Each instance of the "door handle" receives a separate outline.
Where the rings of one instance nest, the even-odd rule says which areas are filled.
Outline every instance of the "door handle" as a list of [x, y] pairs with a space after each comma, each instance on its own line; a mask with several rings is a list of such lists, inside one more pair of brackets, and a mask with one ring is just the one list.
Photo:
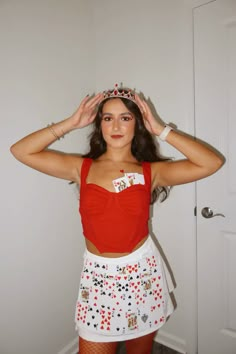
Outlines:
[[217, 216], [225, 217], [226, 216], [221, 213], [216, 213], [215, 215], [212, 209], [208, 207], [204, 207], [201, 211], [202, 216], [205, 218], [211, 218]]

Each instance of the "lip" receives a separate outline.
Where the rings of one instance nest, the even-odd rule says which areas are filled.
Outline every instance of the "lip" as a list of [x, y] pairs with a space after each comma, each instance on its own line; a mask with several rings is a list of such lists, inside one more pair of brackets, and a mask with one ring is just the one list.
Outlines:
[[111, 135], [111, 138], [115, 139], [119, 139], [123, 137], [123, 135]]

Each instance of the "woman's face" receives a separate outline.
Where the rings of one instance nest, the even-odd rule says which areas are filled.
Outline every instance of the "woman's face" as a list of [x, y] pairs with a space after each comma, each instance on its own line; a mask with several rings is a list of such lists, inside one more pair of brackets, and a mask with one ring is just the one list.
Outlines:
[[121, 148], [131, 144], [134, 136], [135, 126], [135, 119], [134, 115], [130, 112], [121, 100], [117, 98], [111, 99], [106, 102], [103, 107], [102, 114], [101, 126], [103, 137], [107, 144], [107, 147]]

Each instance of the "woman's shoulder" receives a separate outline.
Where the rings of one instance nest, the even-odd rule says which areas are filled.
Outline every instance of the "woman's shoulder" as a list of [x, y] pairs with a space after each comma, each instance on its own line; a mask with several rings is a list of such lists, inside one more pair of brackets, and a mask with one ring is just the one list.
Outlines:
[[88, 157], [80, 156], [78, 156], [78, 162], [79, 176], [81, 173], [81, 169], [82, 171], [83, 166], [88, 165], [90, 165], [93, 161], [93, 159]]
[[169, 160], [162, 160], [160, 161], [150, 162], [151, 175], [152, 183], [158, 179], [159, 175], [161, 172], [162, 168], [165, 164], [169, 162]]
[[78, 185], [80, 185], [81, 179], [82, 168], [83, 170], [85, 166], [92, 161], [92, 159], [81, 156], [83, 155], [75, 154], [69, 154], [69, 156], [67, 156], [74, 160], [73, 161], [74, 167], [76, 171], [75, 173], [77, 177], [75, 181]]

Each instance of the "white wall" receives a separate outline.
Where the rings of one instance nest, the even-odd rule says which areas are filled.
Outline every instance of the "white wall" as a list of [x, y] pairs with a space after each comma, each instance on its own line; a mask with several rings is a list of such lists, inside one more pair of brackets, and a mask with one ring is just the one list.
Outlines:
[[[1, 189], [1, 224], [0, 275], [1, 279], [0, 324], [0, 354], [37, 354], [72, 353], [65, 346], [76, 341], [73, 318], [84, 245], [77, 208], [77, 201], [73, 190], [66, 182], [42, 175], [16, 162], [9, 152], [9, 146], [22, 136], [51, 122], [63, 119], [74, 110], [82, 97], [89, 93], [111, 87], [117, 82], [136, 88], [150, 98], [160, 116], [167, 122], [173, 122], [182, 130], [194, 134], [193, 112], [192, 45], [192, 26], [191, 1], [183, 0], [98, 0], [69, 0], [18, 1], [11, 0], [0, 2], [0, 34], [2, 41], [0, 62], [1, 74], [1, 136], [0, 143], [2, 148]], [[191, 354], [196, 352], [196, 312], [195, 265], [196, 259], [194, 217], [194, 184], [174, 188], [168, 201], [154, 206], [153, 231], [158, 238], [173, 270], [177, 284], [175, 295], [178, 305], [177, 310], [159, 334], [157, 340]], [[82, 152], [85, 150], [87, 130], [67, 135], [65, 139], [52, 146], [65, 151]], [[181, 157], [171, 148], [162, 143], [161, 150], [169, 156]]]
[[[94, 16], [96, 53], [96, 82], [98, 91], [106, 87], [113, 87], [116, 82], [124, 84], [144, 93], [151, 101], [164, 121], [175, 123], [179, 129], [192, 134], [194, 133], [193, 102], [193, 93], [192, 38], [192, 15], [191, 2], [182, 0], [118, 0], [100, 0], [98, 7], [98, 2], [94, 0], [93, 12]], [[175, 294], [178, 305], [177, 310], [157, 336], [157, 340], [172, 346], [183, 352], [195, 353], [196, 347], [196, 271], [195, 264], [196, 260], [194, 211], [194, 184], [174, 188], [168, 201], [161, 205], [155, 205], [152, 223], [154, 232], [162, 246], [174, 273], [177, 285]], [[173, 149], [162, 143], [161, 148], [166, 155], [178, 158], [182, 157]]]
[[[76, 338], [73, 319], [84, 245], [77, 205], [77, 198], [72, 187], [66, 181], [54, 179], [23, 166], [12, 157], [9, 150], [11, 144], [28, 133], [45, 126], [50, 122], [64, 119], [74, 111], [83, 96], [94, 91], [94, 57], [91, 32], [91, 18], [89, 2], [81, 0], [43, 0], [39, 1], [25, 0], [0, 1], [0, 26], [1, 48], [0, 64], [1, 130], [1, 204], [0, 291], [0, 354], [54, 354], [59, 352], [69, 343]], [[74, 152], [84, 151], [86, 142], [85, 131], [71, 133], [64, 140], [54, 144], [53, 148]]]

